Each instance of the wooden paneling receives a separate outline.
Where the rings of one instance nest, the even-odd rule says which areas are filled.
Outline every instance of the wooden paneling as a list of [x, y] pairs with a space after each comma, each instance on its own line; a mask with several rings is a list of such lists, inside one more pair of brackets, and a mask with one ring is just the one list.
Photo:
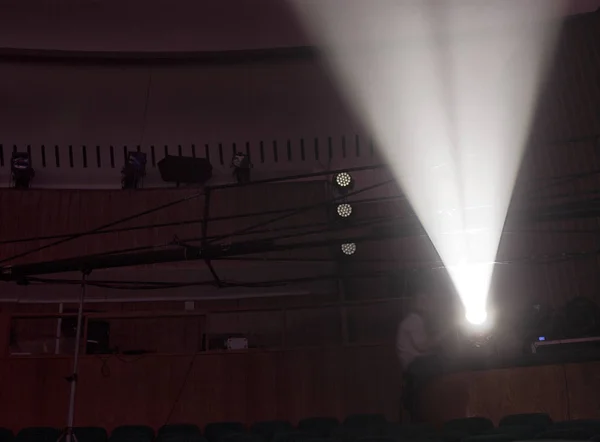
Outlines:
[[595, 392], [600, 384], [599, 362], [588, 363], [515, 368], [459, 373], [443, 376], [435, 380], [429, 385], [422, 398], [421, 407], [431, 421], [439, 423], [454, 418], [469, 416], [487, 416], [497, 423], [506, 414], [533, 412], [546, 412], [556, 421], [571, 419], [600, 417], [600, 402]]
[[[396, 367], [393, 350], [383, 347], [358, 347], [354, 348], [313, 349], [278, 352], [251, 352], [172, 356], [86, 357], [82, 359], [77, 401], [76, 425], [100, 425], [110, 429], [117, 425], [143, 423], [158, 427], [165, 423], [172, 408], [171, 422], [191, 422], [203, 425], [211, 421], [238, 420], [245, 422], [278, 418], [294, 421], [313, 415], [333, 415], [341, 417], [354, 412], [383, 412], [392, 420], [398, 414], [394, 380]], [[0, 359], [0, 425], [15, 429], [33, 425], [63, 426], [66, 414], [69, 384], [63, 379], [71, 372], [71, 360], [66, 358]]]
[[569, 364], [565, 366], [566, 374], [565, 381], [565, 385], [568, 389], [568, 402], [570, 409], [568, 415], [570, 419], [589, 418], [600, 419], [600, 397], [597, 393], [600, 389], [600, 363], [596, 362], [587, 364]]
[[[204, 195], [197, 196], [203, 189], [165, 189], [130, 191], [36, 190], [18, 191], [3, 188], [0, 192], [0, 205], [5, 209], [0, 212], [0, 240], [11, 241], [16, 239], [80, 233], [181, 199], [188, 200], [117, 225], [113, 228], [149, 227], [126, 231], [86, 236], [31, 254], [10, 264], [56, 259], [144, 246], [162, 246], [173, 243], [175, 237], [182, 239], [201, 237], [201, 226], [199, 222], [158, 227], [154, 224], [187, 222], [193, 220], [200, 220], [204, 214]], [[260, 185], [213, 191], [209, 218], [226, 217], [248, 213], [258, 213], [254, 216], [210, 221], [208, 235], [229, 234], [272, 219], [276, 214], [260, 215], [261, 212], [308, 206], [325, 200], [327, 195], [322, 181]], [[325, 208], [320, 207], [280, 221], [269, 223], [268, 228], [275, 229], [294, 225], [321, 222], [325, 220]], [[56, 240], [36, 239], [28, 242], [10, 242], [0, 247], [0, 260], [15, 255], [50, 243]], [[234, 241], [246, 240], [253, 235], [230, 239]]]
[[[282, 351], [219, 352], [191, 355], [86, 356], [82, 358], [77, 400], [76, 425], [103, 425], [109, 429], [122, 424], [147, 424], [156, 428], [167, 422], [190, 422], [202, 425], [212, 421], [237, 420], [249, 423], [259, 420], [286, 419], [293, 422], [311, 415], [332, 415], [341, 418], [348, 414], [362, 412], [383, 413], [391, 420], [397, 420], [400, 413], [400, 375], [393, 345], [361, 345], [346, 347], [299, 348]], [[497, 422], [504, 415], [523, 412], [547, 412], [556, 420], [600, 417], [600, 401], [595, 393], [600, 385], [599, 362], [455, 373], [442, 376], [432, 382], [422, 397], [422, 406], [430, 421], [439, 423], [449, 419], [468, 416], [486, 416]], [[35, 425], [63, 426], [67, 408], [69, 383], [64, 380], [72, 371], [72, 360], [66, 357], [14, 358], [0, 358], [0, 425], [15, 429]]]

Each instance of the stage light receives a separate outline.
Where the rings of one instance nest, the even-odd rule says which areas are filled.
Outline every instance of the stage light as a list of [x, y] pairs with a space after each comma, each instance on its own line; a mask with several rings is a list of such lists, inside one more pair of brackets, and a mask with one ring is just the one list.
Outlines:
[[234, 169], [233, 174], [239, 184], [250, 182], [250, 169], [252, 168], [252, 164], [249, 159], [248, 155], [242, 152], [236, 152], [232, 158], [231, 165]]
[[[566, 2], [559, 0], [525, 0], [476, 2], [469, 0], [447, 0], [435, 3], [415, 0], [366, 2], [361, 0], [290, 1], [310, 35], [322, 48], [324, 62], [337, 78], [340, 88], [356, 117], [377, 142], [378, 150], [394, 174], [448, 271], [463, 303], [467, 320], [487, 325], [494, 321], [486, 320], [487, 298], [499, 243], [523, 151], [529, 139], [538, 95], [544, 83], [549, 57], [553, 52]], [[347, 180], [333, 181], [337, 188]]]
[[35, 171], [31, 166], [31, 160], [29, 152], [13, 152], [11, 159], [11, 174], [13, 186], [14, 188], [23, 189], [29, 188], [31, 181], [35, 175]]
[[354, 187], [354, 181], [352, 177], [349, 173], [345, 172], [341, 172], [336, 174], [333, 178], [333, 183], [335, 187], [338, 191], [342, 193], [346, 193]]
[[348, 218], [352, 213], [352, 207], [350, 204], [346, 203], [342, 203], [337, 206], [337, 213], [340, 217], [344, 218]]
[[344, 254], [349, 255], [353, 255], [356, 251], [356, 244], [354, 243], [345, 243], [341, 245], [341, 249]]
[[493, 270], [493, 262], [485, 262], [473, 263], [461, 262], [456, 264], [447, 266], [447, 270], [454, 283], [455, 287], [461, 298], [465, 311], [465, 318], [470, 324], [479, 325], [486, 323], [487, 317], [487, 302], [489, 287], [489, 283]]
[[487, 312], [484, 310], [469, 310], [465, 313], [465, 317], [471, 324], [476, 325], [480, 325], [484, 324], [487, 319]]
[[143, 179], [146, 175], [146, 166], [147, 158], [145, 153], [136, 151], [134, 152], [128, 152], [127, 161], [121, 171], [121, 183], [123, 189], [135, 189], [139, 187]]

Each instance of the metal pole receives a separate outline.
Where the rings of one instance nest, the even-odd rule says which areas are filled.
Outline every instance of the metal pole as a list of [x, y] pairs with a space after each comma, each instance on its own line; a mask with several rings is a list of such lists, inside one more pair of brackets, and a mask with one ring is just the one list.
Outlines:
[[79, 358], [81, 342], [81, 334], [83, 318], [83, 308], [85, 300], [86, 290], [86, 278], [88, 273], [83, 270], [82, 275], [81, 289], [77, 319], [73, 368], [72, 375], [68, 378], [71, 384], [67, 424], [65, 436], [66, 442], [77, 442], [73, 432], [73, 428], [75, 404], [76, 390], [78, 379], [78, 374]]
[[60, 354], [60, 343], [62, 328], [62, 318], [63, 308], [63, 304], [62, 301], [59, 305], [59, 315], [60, 315], [57, 321], [57, 327], [55, 341], [55, 353], [56, 355]]

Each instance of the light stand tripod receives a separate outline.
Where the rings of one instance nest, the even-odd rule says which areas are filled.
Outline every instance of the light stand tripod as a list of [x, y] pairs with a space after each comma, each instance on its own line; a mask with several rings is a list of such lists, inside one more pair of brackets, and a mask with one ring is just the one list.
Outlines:
[[73, 431], [73, 427], [75, 406], [76, 390], [78, 379], [79, 360], [81, 341], [81, 337], [83, 318], [83, 309], [86, 293], [86, 279], [90, 272], [91, 271], [82, 270], [82, 274], [81, 289], [77, 317], [74, 354], [73, 369], [72, 374], [65, 379], [70, 383], [70, 394], [67, 421], [67, 425], [57, 442], [77, 442], [77, 439]]

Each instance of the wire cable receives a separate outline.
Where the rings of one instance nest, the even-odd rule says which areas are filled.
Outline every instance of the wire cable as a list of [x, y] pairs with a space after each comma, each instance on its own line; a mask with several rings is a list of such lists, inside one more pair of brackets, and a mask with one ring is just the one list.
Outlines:
[[236, 235], [253, 231], [257, 228], [266, 226], [275, 222], [321, 207], [330, 205], [336, 202], [344, 200], [349, 197], [395, 182], [394, 178], [363, 188], [359, 190], [314, 204], [303, 206], [287, 214], [272, 218], [269, 220], [255, 224], [250, 226], [233, 232], [229, 234], [219, 236], [215, 239], [208, 242], [209, 245], [216, 241], [229, 238]]
[[110, 227], [138, 218], [146, 215], [155, 212], [189, 201], [204, 195], [204, 192], [202, 191], [161, 205], [135, 214], [124, 217], [97, 227], [90, 230], [70, 235], [65, 238], [50, 243], [0, 260], [0, 265], [16, 259], [24, 257], [29, 255], [82, 237], [99, 232]]

